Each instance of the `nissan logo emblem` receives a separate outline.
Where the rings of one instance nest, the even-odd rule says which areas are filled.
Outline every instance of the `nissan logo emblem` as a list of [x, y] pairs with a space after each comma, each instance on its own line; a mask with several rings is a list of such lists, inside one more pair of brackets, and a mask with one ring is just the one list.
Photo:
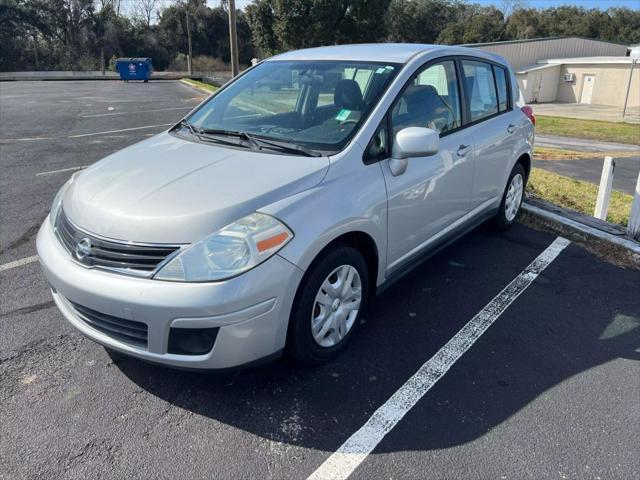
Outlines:
[[75, 254], [78, 260], [82, 260], [89, 255], [90, 255], [92, 246], [89, 238], [84, 238], [77, 243], [75, 250]]

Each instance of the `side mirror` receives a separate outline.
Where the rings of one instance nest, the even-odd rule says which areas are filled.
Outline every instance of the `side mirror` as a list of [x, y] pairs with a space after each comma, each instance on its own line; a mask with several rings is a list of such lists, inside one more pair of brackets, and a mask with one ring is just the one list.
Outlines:
[[439, 145], [439, 133], [433, 129], [422, 127], [408, 127], [401, 130], [396, 134], [389, 166], [393, 175], [398, 176], [405, 172], [408, 164], [408, 158], [415, 157], [422, 157], [435, 155], [438, 151]]
[[439, 133], [433, 129], [422, 127], [408, 127], [399, 131], [396, 135], [392, 154], [392, 158], [402, 159], [414, 157], [434, 156], [438, 151], [439, 145]]

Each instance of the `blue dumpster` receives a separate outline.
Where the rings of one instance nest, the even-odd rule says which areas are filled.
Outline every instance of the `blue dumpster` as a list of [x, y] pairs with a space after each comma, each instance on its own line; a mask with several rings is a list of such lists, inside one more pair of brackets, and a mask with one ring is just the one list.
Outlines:
[[141, 80], [147, 83], [153, 70], [151, 59], [149, 58], [118, 58], [116, 61], [116, 70], [119, 74], [121, 79], [126, 82], [130, 80]]

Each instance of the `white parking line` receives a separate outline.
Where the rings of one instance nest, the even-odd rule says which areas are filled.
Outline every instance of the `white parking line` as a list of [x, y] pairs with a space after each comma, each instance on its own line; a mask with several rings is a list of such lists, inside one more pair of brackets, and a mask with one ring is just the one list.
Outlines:
[[80, 170], [85, 168], [88, 166], [79, 166], [75, 167], [71, 167], [52, 171], [49, 171], [36, 173], [36, 176], [44, 176], [49, 175], [66, 172]]
[[386, 435], [405, 415], [447, 372], [451, 367], [559, 254], [571, 242], [558, 236], [551, 245], [546, 249], [521, 273], [478, 313], [444, 346], [432, 357], [370, 417], [368, 421], [356, 432], [311, 475], [307, 480], [333, 479], [346, 479], [365, 459]]
[[147, 113], [165, 111], [180, 110], [193, 109], [195, 106], [184, 106], [180, 107], [171, 107], [154, 109], [133, 111], [113, 112], [97, 114], [81, 115], [80, 118], [91, 118], [122, 115], [132, 114]]
[[72, 135], [66, 138], [78, 138], [92, 136], [101, 135], [105, 135], [115, 133], [145, 129], [161, 127], [173, 125], [176, 123], [164, 123], [166, 124], [147, 125], [149, 126], [136, 127], [107, 131], [91, 133]]
[[24, 141], [32, 141], [53, 140], [65, 138], [80, 138], [84, 137], [106, 135], [116, 133], [162, 127], [174, 125], [176, 123], [167, 123], [163, 124], [160, 124], [114, 130], [81, 134], [58, 137], [32, 137], [18, 138], [0, 139], [0, 144]]
[[0, 143], [18, 142], [35, 141], [50, 140], [54, 140], [57, 138], [65, 138], [63, 137], [25, 137], [23, 138], [18, 138], [0, 139]]
[[8, 270], [35, 262], [38, 260], [38, 255], [28, 257], [24, 258], [4, 264], [0, 265], [0, 272], [3, 271]]

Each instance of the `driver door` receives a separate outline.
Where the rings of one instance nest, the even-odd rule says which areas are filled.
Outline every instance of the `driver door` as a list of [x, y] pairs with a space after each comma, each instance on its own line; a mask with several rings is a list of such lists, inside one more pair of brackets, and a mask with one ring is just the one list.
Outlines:
[[435, 156], [408, 158], [404, 172], [394, 168], [392, 157], [381, 164], [386, 184], [388, 199], [388, 240], [387, 273], [391, 273], [405, 264], [416, 254], [426, 248], [453, 224], [467, 213], [470, 207], [473, 182], [473, 147], [465, 131], [459, 129], [462, 125], [462, 110], [460, 88], [455, 60], [445, 60], [431, 63], [419, 70], [409, 82], [389, 113], [390, 130], [392, 141], [399, 130], [409, 127], [426, 127], [438, 131], [440, 135], [439, 149]]

